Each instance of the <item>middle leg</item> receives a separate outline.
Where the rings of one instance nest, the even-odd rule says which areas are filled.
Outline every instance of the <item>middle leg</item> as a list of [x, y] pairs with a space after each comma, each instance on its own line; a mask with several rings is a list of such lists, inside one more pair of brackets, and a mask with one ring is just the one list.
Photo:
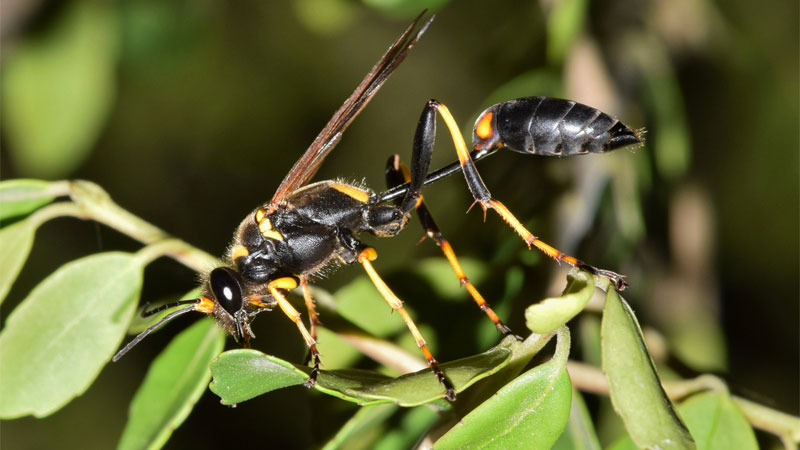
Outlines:
[[312, 339], [316, 341], [317, 337], [317, 328], [320, 322], [315, 306], [315, 303], [309, 287], [307, 276], [300, 276], [299, 278], [305, 303], [309, 316], [309, 329]]
[[[309, 287], [307, 276], [299, 276], [300, 286], [301, 286], [305, 304], [309, 315], [309, 332], [312, 339], [316, 342], [317, 340], [317, 328], [321, 323], [316, 312], [315, 303]], [[304, 360], [304, 364], [308, 364], [313, 356], [310, 347]]]
[[[460, 284], [466, 288], [475, 302], [501, 332], [506, 335], [513, 334], [512, 330], [506, 326], [488, 304], [484, 298], [470, 281], [463, 270], [450, 244], [444, 237], [434, 220], [421, 195], [420, 195], [415, 205], [418, 216], [427, 236], [431, 238], [441, 250], [447, 259], [458, 279]], [[411, 181], [411, 176], [407, 167], [400, 161], [399, 156], [395, 155], [388, 159], [385, 173], [387, 182], [389, 188]], [[515, 335], [518, 340], [522, 339]]]
[[282, 277], [268, 283], [268, 289], [273, 298], [287, 317], [295, 323], [307, 345], [312, 355], [313, 365], [310, 375], [304, 385], [309, 388], [315, 384], [319, 373], [320, 359], [319, 353], [316, 347], [316, 340], [308, 331], [300, 318], [300, 314], [289, 302], [281, 291], [297, 288], [298, 284], [298, 280], [293, 277]]
[[418, 346], [423, 353], [430, 368], [432, 369], [438, 380], [445, 388], [445, 397], [450, 401], [455, 401], [456, 397], [455, 390], [452, 384], [439, 367], [437, 362], [428, 348], [425, 340], [411, 317], [407, 311], [403, 306], [403, 302], [395, 295], [378, 274], [373, 267], [371, 262], [377, 258], [377, 252], [371, 247], [364, 247], [360, 252], [357, 261], [361, 263], [375, 287], [391, 308], [399, 313], [415, 339]]

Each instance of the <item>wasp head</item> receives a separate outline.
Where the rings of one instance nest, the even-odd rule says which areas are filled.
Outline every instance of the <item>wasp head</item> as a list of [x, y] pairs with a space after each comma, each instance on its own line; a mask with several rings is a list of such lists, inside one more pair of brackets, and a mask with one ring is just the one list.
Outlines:
[[247, 299], [244, 290], [244, 284], [239, 273], [230, 267], [219, 267], [211, 271], [206, 286], [206, 296], [214, 301], [214, 307], [211, 312], [215, 317], [220, 325], [234, 337], [237, 342], [241, 341], [248, 342], [251, 337], [255, 337], [250, 327], [252, 318], [258, 310], [254, 311]]
[[176, 306], [189, 305], [171, 312], [150, 326], [122, 348], [111, 360], [117, 361], [139, 342], [162, 325], [180, 315], [194, 311], [214, 315], [220, 325], [228, 332], [233, 335], [237, 342], [243, 340], [247, 346], [250, 338], [255, 337], [250, 327], [250, 322], [257, 313], [268, 310], [274, 305], [275, 301], [264, 302], [261, 295], [255, 304], [249, 300], [244, 291], [242, 279], [237, 271], [227, 267], [220, 267], [211, 271], [204, 285], [204, 295], [196, 299], [184, 300], [150, 309], [145, 308], [142, 312], [142, 317], [147, 317]]

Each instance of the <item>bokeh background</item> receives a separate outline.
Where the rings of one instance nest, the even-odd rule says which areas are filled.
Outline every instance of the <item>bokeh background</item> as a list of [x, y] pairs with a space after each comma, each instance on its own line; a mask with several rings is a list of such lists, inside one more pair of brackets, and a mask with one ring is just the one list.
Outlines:
[[[627, 274], [632, 288], [626, 295], [646, 328], [658, 331], [670, 350], [663, 360], [684, 376], [710, 371], [726, 378], [733, 392], [793, 414], [800, 414], [798, 234], [798, 2], [789, 0], [762, 4], [746, 1], [665, 0], [419, 1], [386, 0], [213, 1], [6, 1], [2, 4], [0, 178], [87, 179], [102, 185], [122, 207], [212, 254], [222, 254], [242, 216], [270, 197], [289, 168], [392, 40], [421, 9], [432, 7], [438, 16], [427, 34], [351, 128], [315, 178], [360, 180], [379, 191], [386, 157], [397, 152], [408, 161], [414, 128], [425, 101], [431, 97], [446, 103], [468, 133], [478, 111], [495, 102], [528, 95], [555, 95], [582, 101], [620, 117], [628, 126], [647, 128], [647, 146], [600, 156], [552, 159], [501, 152], [478, 165], [489, 188], [542, 238], [591, 263]], [[523, 307], [562, 288], [564, 269], [529, 252], [497, 217], [465, 212], [471, 202], [462, 178], [454, 175], [424, 193], [438, 221], [458, 253], [471, 263], [489, 301], [504, 297], [498, 308], [515, 330], [524, 329]], [[229, 410], [209, 392], [167, 445], [172, 448], [309, 448], [325, 441], [357, 407], [298, 388], [281, 390]], [[0, 423], [0, 444], [8, 449], [113, 447], [124, 427], [128, 405], [150, 362], [174, 335], [194, 319], [184, 317], [140, 345], [121, 362], [108, 366], [87, 393], [47, 419], [26, 418]], [[376, 266], [414, 309], [443, 361], [466, 356], [489, 347], [471, 331], [487, 324], [467, 298], [450, 303], [419, 287], [420, 260], [439, 255], [431, 243], [416, 244], [422, 232], [414, 225], [392, 240], [366, 239], [380, 251]], [[1, 311], [3, 318], [46, 275], [67, 261], [98, 251], [140, 248], [133, 240], [91, 222], [60, 218], [39, 229], [33, 251]], [[259, 316], [256, 348], [295, 361], [303, 358], [304, 344], [289, 321], [277, 314]], [[196, 275], [176, 262], [162, 258], [148, 267], [142, 299], [155, 300], [181, 295], [196, 284]], [[360, 274], [358, 267], [346, 267], [318, 285], [333, 293]], [[455, 160], [449, 139], [440, 131], [434, 167]], [[509, 274], [521, 274], [523, 287], [506, 296]]]

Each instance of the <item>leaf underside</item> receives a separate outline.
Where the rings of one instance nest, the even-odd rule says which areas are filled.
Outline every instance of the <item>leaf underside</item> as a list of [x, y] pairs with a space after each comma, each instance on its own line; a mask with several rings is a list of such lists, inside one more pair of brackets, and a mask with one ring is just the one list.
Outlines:
[[[302, 384], [307, 380], [312, 368], [293, 364], [255, 350], [240, 349], [223, 353], [211, 365], [213, 380], [210, 387], [213, 392], [221, 397], [223, 404], [235, 404], [279, 388]], [[393, 403], [406, 407], [419, 405], [440, 399], [444, 394], [444, 389], [429, 369], [393, 378], [372, 371], [351, 370], [321, 371], [314, 388], [322, 392], [363, 405], [383, 403]], [[455, 387], [457, 392], [461, 392], [477, 381], [498, 371], [508, 363], [514, 350], [520, 344], [513, 338], [506, 338], [501, 344], [481, 354], [439, 365]]]

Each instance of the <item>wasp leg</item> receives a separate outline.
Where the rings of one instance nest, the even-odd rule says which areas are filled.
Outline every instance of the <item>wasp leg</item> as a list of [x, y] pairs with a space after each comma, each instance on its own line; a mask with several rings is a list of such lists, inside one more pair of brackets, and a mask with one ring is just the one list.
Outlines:
[[376, 288], [389, 305], [400, 314], [415, 339], [418, 346], [423, 353], [429, 366], [433, 371], [439, 381], [446, 388], [445, 397], [450, 401], [455, 401], [456, 397], [454, 387], [439, 367], [437, 362], [429, 350], [425, 340], [418, 329], [413, 320], [403, 306], [403, 302], [396, 296], [377, 273], [372, 265], [371, 261], [377, 258], [377, 252], [372, 247], [365, 247], [360, 253], [358, 257], [358, 262], [362, 264], [369, 277]]
[[[431, 238], [442, 251], [450, 264], [461, 285], [465, 286], [475, 302], [501, 332], [507, 335], [513, 335], [512, 329], [506, 326], [491, 308], [480, 293], [470, 281], [463, 270], [450, 244], [444, 237], [434, 220], [421, 195], [416, 203], [416, 211], [421, 223], [425, 230], [427, 236]], [[398, 155], [394, 155], [387, 161], [386, 174], [387, 184], [391, 187], [410, 181], [411, 177], [409, 170], [400, 160]], [[514, 335], [518, 340], [522, 340], [520, 336]]]
[[[425, 178], [422, 184], [424, 186], [431, 184], [462, 170], [460, 163], [457, 161], [428, 173]], [[378, 196], [378, 202], [383, 202], [397, 199], [405, 195], [409, 189], [411, 184], [410, 181], [389, 188]], [[496, 152], [498, 148], [481, 148], [470, 152], [470, 158], [476, 162]]]
[[320, 359], [316, 346], [316, 341], [308, 331], [300, 318], [300, 314], [286, 299], [281, 290], [288, 290], [296, 288], [299, 285], [297, 279], [293, 277], [284, 277], [271, 281], [267, 286], [269, 291], [287, 317], [295, 323], [309, 348], [313, 359], [313, 367], [310, 375], [308, 379], [305, 383], [305, 387], [312, 387], [315, 383], [319, 373]]
[[[247, 313], [250, 321], [258, 314], [265, 311], [270, 311], [277, 305], [277, 301], [268, 295], [252, 294], [247, 297], [247, 302], [256, 309], [252, 310]], [[248, 320], [242, 324], [246, 329], [244, 336], [245, 341], [244, 348], [250, 348], [250, 339], [255, 337]]]
[[317, 328], [320, 323], [317, 312], [316, 313], [315, 303], [309, 288], [307, 277], [303, 276], [299, 277], [305, 303], [309, 315], [310, 331], [311, 336], [316, 342], [317, 336]]
[[[307, 277], [303, 276], [299, 277], [304, 299], [309, 316], [310, 332], [312, 339], [317, 340], [317, 328], [320, 323], [315, 307], [315, 303], [309, 288]], [[311, 358], [311, 352], [308, 352], [304, 361], [304, 364], [308, 364]]]
[[[434, 144], [435, 130], [435, 119], [434, 115], [437, 111], [450, 131], [458, 156], [461, 169], [465, 176], [468, 187], [476, 203], [480, 205], [485, 214], [487, 209], [492, 209], [519, 234], [529, 247], [532, 245], [555, 260], [562, 261], [596, 275], [602, 276], [611, 280], [617, 290], [624, 290], [627, 286], [624, 276], [611, 271], [596, 268], [573, 257], [565, 254], [540, 240], [524, 227], [518, 219], [499, 201], [494, 199], [479, 174], [471, 158], [463, 138], [453, 117], [446, 106], [435, 100], [429, 100], [422, 114], [414, 141], [413, 158], [430, 158]], [[403, 207], [413, 205], [419, 195], [419, 189], [422, 185], [426, 174], [418, 172], [416, 168], [424, 167], [427, 171], [428, 164], [424, 162], [415, 165], [412, 161], [412, 181], [403, 201]]]

